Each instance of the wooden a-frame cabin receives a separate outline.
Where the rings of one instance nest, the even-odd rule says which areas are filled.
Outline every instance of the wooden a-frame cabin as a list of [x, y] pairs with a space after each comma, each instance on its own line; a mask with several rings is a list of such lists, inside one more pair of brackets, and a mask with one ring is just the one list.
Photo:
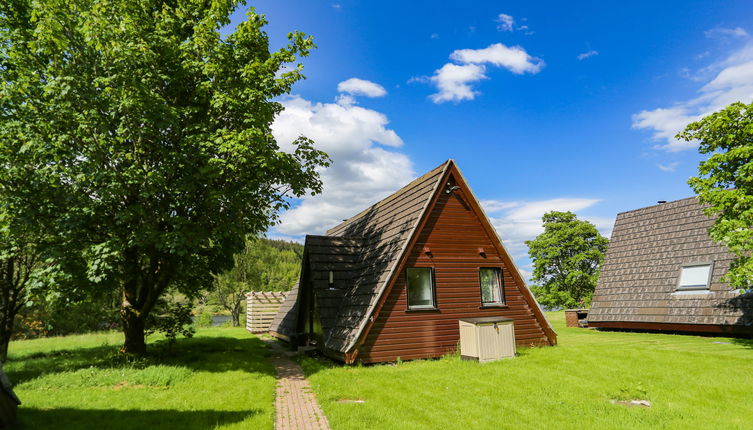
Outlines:
[[449, 160], [383, 200], [328, 231], [326, 236], [306, 236], [299, 288], [289, 295], [270, 327], [270, 334], [296, 345], [314, 345], [327, 356], [348, 363], [360, 362], [369, 363], [437, 357], [456, 351], [459, 340], [459, 318], [500, 316], [514, 319], [515, 342], [520, 346], [556, 345], [556, 335], [492, 226], [453, 160]]

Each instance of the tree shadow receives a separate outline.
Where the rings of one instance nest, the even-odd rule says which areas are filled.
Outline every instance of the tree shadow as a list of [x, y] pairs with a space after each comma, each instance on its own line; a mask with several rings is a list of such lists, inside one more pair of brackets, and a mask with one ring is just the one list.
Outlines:
[[274, 376], [274, 369], [268, 359], [269, 353], [266, 345], [258, 338], [200, 337], [179, 339], [173, 346], [163, 341], [151, 343], [148, 354], [140, 358], [119, 353], [119, 345], [108, 345], [42, 352], [19, 356], [11, 356], [6, 366], [6, 372], [15, 385], [49, 374], [74, 371], [85, 368], [108, 369], [118, 368], [141, 369], [155, 365], [182, 366], [193, 370], [219, 373], [235, 370]]
[[[82, 429], [95, 428], [112, 430], [125, 429], [172, 429], [191, 430], [208, 429], [230, 424], [238, 423], [263, 412], [257, 408], [241, 412], [233, 411], [200, 410], [196, 411], [161, 410], [133, 410], [60, 408], [52, 409], [25, 408], [19, 415], [18, 429], [57, 429]], [[91, 426], [96, 422], [96, 427]]]
[[727, 326], [723, 326], [723, 329], [728, 328], [730, 334], [736, 336], [730, 340], [733, 343], [753, 350], [753, 291], [749, 291], [716, 305], [716, 307], [738, 315], [738, 320], [734, 323]]

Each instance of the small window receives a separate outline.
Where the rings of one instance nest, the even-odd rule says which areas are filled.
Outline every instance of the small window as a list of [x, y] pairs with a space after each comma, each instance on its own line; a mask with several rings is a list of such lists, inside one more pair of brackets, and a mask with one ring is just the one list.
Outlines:
[[407, 275], [408, 309], [431, 309], [435, 308], [434, 297], [434, 288], [432, 268], [409, 268], [405, 271]]
[[504, 299], [503, 286], [500, 268], [479, 268], [479, 275], [481, 290], [482, 304], [504, 304]]
[[689, 265], [681, 267], [681, 271], [678, 286], [678, 290], [701, 290], [708, 289], [709, 285], [711, 270], [711, 264], [700, 264], [698, 265]]

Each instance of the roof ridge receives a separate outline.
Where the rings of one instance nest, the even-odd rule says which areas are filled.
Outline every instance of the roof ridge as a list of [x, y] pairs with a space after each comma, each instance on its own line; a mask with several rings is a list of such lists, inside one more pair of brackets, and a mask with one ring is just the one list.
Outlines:
[[449, 164], [453, 163], [453, 159], [448, 159], [443, 163], [411, 181], [382, 199], [374, 203], [351, 217], [344, 220], [335, 226], [328, 229], [327, 232], [337, 229], [342, 226], [353, 222], [377, 206], [388, 200], [394, 196], [399, 194], [404, 190], [420, 182], [429, 176], [436, 173], [436, 171], [445, 168]]
[[680, 199], [669, 201], [663, 203], [659, 203], [639, 208], [629, 210], [617, 213], [618, 216], [624, 214], [640, 211], [648, 209], [662, 206], [680, 202], [693, 199], [697, 199], [699, 196], [693, 196]]

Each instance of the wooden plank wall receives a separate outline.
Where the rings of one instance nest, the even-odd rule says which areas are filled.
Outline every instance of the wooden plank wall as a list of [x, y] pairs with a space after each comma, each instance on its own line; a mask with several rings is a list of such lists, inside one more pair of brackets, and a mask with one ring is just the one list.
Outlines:
[[247, 294], [247, 318], [246, 329], [252, 333], [267, 333], [271, 323], [278, 312], [288, 293], [289, 292], [251, 292]]
[[[459, 340], [458, 319], [466, 317], [502, 316], [514, 319], [516, 343], [520, 346], [549, 345], [546, 335], [523, 296], [511, 273], [512, 267], [506, 267], [474, 212], [468, 205], [462, 190], [458, 190], [451, 194], [442, 193], [408, 258], [407, 267], [433, 267], [435, 274], [435, 286], [437, 310], [425, 311], [408, 311], [407, 306], [405, 272], [400, 274], [361, 350], [358, 358], [367, 363], [376, 362], [435, 357], [456, 351]], [[479, 281], [479, 267], [497, 267], [502, 268], [506, 306], [502, 308], [481, 308], [481, 297]], [[431, 250], [430, 255], [423, 251], [425, 246]], [[479, 247], [486, 251], [483, 255], [479, 253]]]

